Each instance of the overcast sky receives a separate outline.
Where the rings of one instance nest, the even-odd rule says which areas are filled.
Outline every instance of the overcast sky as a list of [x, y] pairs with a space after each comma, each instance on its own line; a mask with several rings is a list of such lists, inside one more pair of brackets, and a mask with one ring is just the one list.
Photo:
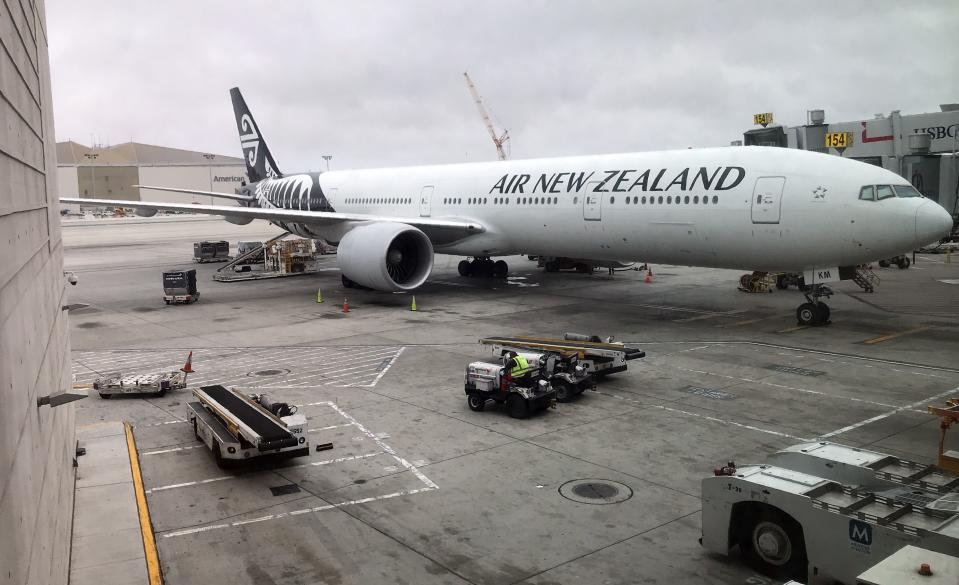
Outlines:
[[268, 2], [48, 0], [47, 8], [57, 138], [89, 144], [93, 135], [102, 143], [134, 141], [240, 156], [228, 89], [239, 85], [282, 171], [322, 170], [324, 154], [333, 154], [333, 169], [496, 159], [494, 150], [461, 75], [468, 70], [499, 124], [510, 130], [512, 158], [521, 158], [725, 145], [752, 126], [752, 113], [771, 111], [781, 124], [803, 124], [807, 109], [825, 108], [827, 121], [852, 120], [899, 108], [905, 113], [938, 111], [939, 103], [959, 102], [959, 6], [955, 1], [907, 2], [656, 2], [439, 2]]

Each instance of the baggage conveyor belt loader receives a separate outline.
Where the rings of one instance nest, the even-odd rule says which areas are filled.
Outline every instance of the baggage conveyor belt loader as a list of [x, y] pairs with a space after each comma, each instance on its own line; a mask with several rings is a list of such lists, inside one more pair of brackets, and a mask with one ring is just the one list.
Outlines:
[[578, 357], [578, 363], [587, 367], [590, 374], [597, 378], [627, 370], [627, 361], [645, 357], [645, 352], [637, 348], [629, 347], [622, 343], [614, 342], [610, 339], [605, 341], [598, 337], [572, 333], [568, 333], [562, 338], [557, 338], [526, 336], [509, 336], [491, 337], [480, 339], [481, 344], [492, 346], [493, 352], [502, 354], [510, 350], [520, 352], [527, 351], [559, 354], [564, 357], [574, 355]]
[[197, 439], [203, 441], [211, 450], [218, 465], [224, 468], [232, 462], [267, 456], [297, 457], [310, 454], [306, 428], [307, 420], [304, 415], [296, 414], [296, 408], [280, 402], [274, 402], [264, 395], [249, 397], [239, 391], [219, 385], [212, 385], [193, 389], [193, 393], [197, 400], [187, 404], [189, 421], [193, 424]]

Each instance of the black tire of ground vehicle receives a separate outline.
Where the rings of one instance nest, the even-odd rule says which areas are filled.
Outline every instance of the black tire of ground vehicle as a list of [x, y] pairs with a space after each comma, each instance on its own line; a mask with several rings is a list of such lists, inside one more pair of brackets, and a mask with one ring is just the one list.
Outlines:
[[807, 578], [807, 562], [805, 544], [801, 527], [794, 519], [776, 508], [765, 505], [755, 511], [757, 512], [745, 522], [738, 539], [743, 557], [747, 564], [756, 571], [773, 578], [785, 580], [796, 579], [804, 582]]
[[802, 304], [797, 309], [796, 314], [798, 325], [816, 325], [818, 316], [819, 316], [815, 305], [807, 302]]
[[523, 397], [516, 394], [508, 396], [506, 403], [509, 413], [512, 418], [521, 419], [527, 418], [529, 414], [529, 406], [527, 402]]
[[563, 403], [571, 401], [575, 394], [572, 387], [564, 380], [554, 380], [553, 385], [556, 390], [556, 400]]
[[902, 256], [897, 262], [898, 268], [901, 269], [906, 269], [910, 267], [911, 261], [908, 257]]
[[157, 393], [158, 397], [163, 397], [166, 395], [167, 391], [168, 390], [164, 388], [160, 390], [159, 389], [158, 395]]
[[458, 264], [458, 272], [460, 276], [465, 277], [469, 277], [472, 271], [470, 262], [466, 260], [461, 260]]
[[469, 394], [467, 399], [469, 408], [473, 411], [479, 412], [484, 410], [486, 401], [484, 397], [479, 394], [474, 392]]
[[505, 261], [499, 260], [494, 263], [492, 270], [492, 276], [495, 278], [506, 278], [509, 270], [508, 265]]
[[111, 394], [100, 392], [99, 394], [102, 399], [109, 399], [111, 398]]
[[222, 456], [221, 448], [219, 442], [214, 439], [213, 447], [212, 449], [215, 461], [218, 467], [223, 468], [229, 467], [227, 461]]
[[171, 301], [165, 299], [165, 303], [166, 305], [170, 305], [171, 303]]

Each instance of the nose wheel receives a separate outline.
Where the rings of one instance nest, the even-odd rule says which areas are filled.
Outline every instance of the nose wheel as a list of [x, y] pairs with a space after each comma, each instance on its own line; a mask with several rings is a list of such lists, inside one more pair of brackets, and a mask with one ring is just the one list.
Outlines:
[[829, 325], [830, 321], [830, 310], [827, 304], [819, 299], [833, 295], [831, 288], [824, 285], [814, 285], [809, 292], [805, 293], [807, 302], [800, 305], [796, 311], [798, 325], [809, 326]]

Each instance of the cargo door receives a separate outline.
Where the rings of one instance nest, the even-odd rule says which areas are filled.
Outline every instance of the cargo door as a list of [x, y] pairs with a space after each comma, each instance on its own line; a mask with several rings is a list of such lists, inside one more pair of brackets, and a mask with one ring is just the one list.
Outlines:
[[434, 189], [434, 186], [424, 186], [421, 191], [419, 208], [421, 217], [429, 217], [431, 214], [431, 200]]
[[782, 196], [786, 179], [782, 177], [760, 177], [756, 181], [752, 198], [751, 211], [752, 222], [756, 224], [776, 224], [780, 222]]
[[602, 217], [602, 193], [594, 193], [593, 191], [599, 182], [591, 182], [587, 184], [583, 194], [583, 219], [587, 221], [601, 221]]

